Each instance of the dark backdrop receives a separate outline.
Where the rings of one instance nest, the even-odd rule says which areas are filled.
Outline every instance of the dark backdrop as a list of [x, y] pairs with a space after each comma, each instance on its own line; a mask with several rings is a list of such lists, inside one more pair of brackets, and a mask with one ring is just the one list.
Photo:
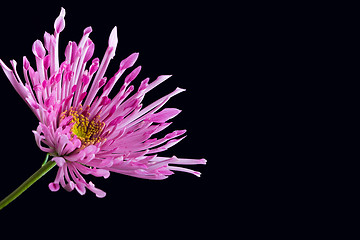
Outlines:
[[[349, 184], [341, 184], [339, 170], [326, 170], [331, 162], [325, 154], [340, 149], [322, 140], [334, 132], [329, 130], [340, 124], [329, 122], [332, 117], [322, 112], [326, 105], [334, 115], [332, 102], [325, 104], [338, 91], [326, 89], [331, 79], [338, 59], [347, 59], [333, 55], [333, 49], [343, 49], [335, 36], [347, 40], [343, 32], [347, 30], [337, 6], [330, 10], [326, 9], [330, 4], [323, 5], [263, 2], [252, 2], [252, 7], [236, 4], [231, 5], [226, 1], [168, 1], [164, 3], [152, 1], [48, 1], [41, 4], [35, 1], [2, 3], [0, 10], [0, 58], [8, 64], [11, 59], [17, 60], [20, 69], [24, 54], [35, 64], [30, 46], [37, 39], [42, 39], [44, 31], [52, 32], [54, 20], [63, 6], [66, 10], [66, 29], [61, 33], [60, 54], [69, 40], [80, 41], [84, 27], [93, 26], [91, 37], [95, 44], [95, 56], [102, 58], [111, 29], [116, 25], [118, 29], [119, 45], [106, 76], [111, 76], [117, 69], [119, 62], [133, 52], [141, 53], [138, 62], [143, 68], [136, 85], [147, 76], [153, 80], [160, 74], [172, 74], [173, 77], [152, 91], [145, 99], [146, 104], [181, 86], [188, 90], [169, 101], [166, 106], [183, 109], [169, 130], [186, 129], [188, 137], [161, 155], [208, 159], [208, 164], [193, 167], [203, 173], [201, 178], [179, 172], [163, 181], [150, 181], [114, 174], [107, 179], [85, 177], [107, 192], [105, 199], [98, 199], [90, 191], [83, 197], [74, 191], [69, 193], [62, 189], [53, 194], [46, 186], [55, 178], [55, 169], [46, 175], [0, 213], [0, 229], [3, 237], [8, 229], [24, 235], [31, 230], [36, 234], [28, 237], [43, 235], [44, 229], [54, 230], [50, 234], [75, 234], [82, 237], [95, 236], [137, 239], [141, 237], [203, 239], [210, 236], [225, 239], [267, 239], [272, 236], [286, 235], [285, 239], [293, 239], [316, 228], [321, 236], [326, 232], [336, 231], [339, 220], [352, 219], [345, 215], [354, 211], [341, 208], [350, 205], [337, 202], [340, 197], [348, 201], [344, 194], [335, 190]], [[45, 154], [37, 148], [31, 131], [37, 127], [36, 119], [11, 86], [4, 74], [0, 72], [1, 133], [0, 198], [5, 197], [41, 166]], [[338, 86], [344, 77], [337, 77], [333, 86]], [[350, 8], [346, 7], [345, 15], [350, 19], [355, 14], [347, 14]], [[344, 158], [339, 156], [333, 166], [337, 166]], [[337, 211], [345, 212], [341, 217], [332, 214]], [[323, 93], [332, 95], [323, 97]]]
[[[59, 1], [47, 5], [34, 3], [10, 4], [2, 8], [0, 16], [1, 25], [0, 58], [9, 65], [9, 60], [14, 59], [18, 62], [18, 71], [21, 76], [22, 56], [27, 56], [34, 67], [35, 61], [31, 49], [33, 42], [37, 39], [42, 40], [45, 31], [53, 33], [53, 23], [63, 6], [66, 10], [66, 26], [60, 37], [60, 60], [63, 60], [63, 52], [68, 41], [79, 41], [86, 26], [92, 26], [93, 30], [90, 36], [95, 44], [94, 57], [102, 58], [107, 46], [108, 37], [113, 27], [117, 25], [119, 44], [106, 76], [111, 77], [121, 60], [134, 52], [141, 53], [136, 65], [142, 65], [142, 71], [135, 82], [135, 88], [145, 76], [154, 80], [158, 75], [173, 74], [171, 78], [151, 92], [145, 99], [145, 103], [149, 103], [172, 91], [178, 86], [188, 90], [172, 99], [165, 106], [183, 109], [182, 113], [175, 118], [169, 131], [177, 129], [188, 129], [187, 138], [161, 155], [191, 158], [206, 158], [209, 164], [192, 167], [202, 173], [202, 177], [198, 178], [192, 175], [179, 172], [163, 181], [154, 181], [139, 179], [114, 173], [107, 179], [86, 176], [87, 180], [93, 181], [95, 185], [108, 193], [105, 198], [99, 199], [89, 190], [83, 197], [75, 191], [68, 193], [62, 188], [57, 192], [51, 192], [47, 185], [55, 178], [56, 168], [47, 174], [1, 212], [0, 218], [4, 217], [8, 224], [19, 224], [30, 229], [50, 224], [55, 228], [63, 228], [81, 223], [97, 231], [106, 227], [115, 231], [120, 230], [124, 233], [137, 234], [133, 231], [139, 228], [151, 235], [169, 234], [161, 231], [168, 227], [175, 234], [205, 235], [206, 231], [214, 230], [212, 223], [216, 224], [224, 221], [222, 213], [233, 213], [224, 209], [237, 193], [236, 189], [229, 190], [230, 182], [223, 179], [230, 167], [229, 163], [237, 161], [236, 155], [229, 159], [227, 144], [232, 141], [223, 134], [229, 126], [232, 132], [235, 128], [233, 122], [228, 120], [230, 116], [226, 109], [228, 102], [225, 97], [227, 85], [223, 85], [225, 79], [219, 74], [220, 63], [229, 60], [218, 55], [223, 50], [222, 35], [227, 24], [221, 7], [211, 3], [199, 4], [181, 2], [157, 4], [153, 2], [127, 2], [91, 1], [71, 3]], [[45, 155], [36, 146], [32, 132], [38, 125], [36, 118], [17, 94], [1, 70], [0, 76], [1, 102], [2, 150], [0, 184], [0, 198], [4, 197], [13, 190], [40, 167]]]

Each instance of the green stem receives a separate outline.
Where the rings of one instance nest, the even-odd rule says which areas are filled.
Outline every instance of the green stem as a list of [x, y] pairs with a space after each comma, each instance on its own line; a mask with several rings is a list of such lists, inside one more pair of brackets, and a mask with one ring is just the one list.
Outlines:
[[47, 163], [49, 156], [49, 154], [47, 154], [45, 159], [42, 165], [43, 166]]
[[[52, 161], [50, 161], [45, 164], [37, 171], [22, 184], [15, 190], [0, 202], [0, 210], [6, 206], [15, 199], [21, 194], [34, 183], [38, 180], [56, 165], [56, 162]], [[48, 159], [48, 154], [47, 157]]]

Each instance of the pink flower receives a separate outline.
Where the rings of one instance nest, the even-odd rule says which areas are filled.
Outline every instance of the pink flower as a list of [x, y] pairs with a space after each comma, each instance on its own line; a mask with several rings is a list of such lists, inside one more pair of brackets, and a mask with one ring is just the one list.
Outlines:
[[66, 190], [71, 191], [75, 188], [80, 194], [85, 194], [86, 188], [95, 193], [97, 197], [104, 197], [106, 193], [95, 187], [93, 183], [85, 180], [83, 175], [91, 174], [97, 177], [108, 178], [111, 172], [147, 179], [165, 179], [175, 171], [181, 171], [200, 176], [199, 172], [174, 165], [206, 164], [206, 159], [191, 159], [172, 157], [161, 157], [156, 155], [176, 144], [184, 138], [185, 130], [176, 130], [159, 139], [150, 137], [168, 127], [171, 123], [167, 122], [181, 112], [175, 108], [169, 108], [161, 109], [170, 98], [186, 90], [177, 88], [172, 92], [147, 106], [143, 108], [142, 103], [145, 94], [169, 78], [170, 74], [160, 76], [149, 84], [149, 78], [144, 79], [136, 91], [130, 83], [135, 79], [141, 70], [141, 65], [127, 73], [122, 86], [116, 96], [111, 99], [109, 95], [119, 78], [135, 64], [139, 54], [133, 53], [121, 62], [118, 70], [113, 77], [107, 80], [105, 73], [110, 61], [115, 55], [118, 40], [116, 26], [111, 32], [108, 43], [108, 47], [102, 60], [96, 58], [92, 60], [90, 66], [86, 65], [92, 57], [95, 45], [88, 35], [93, 31], [91, 27], [86, 28], [79, 43], [69, 42], [65, 51], [65, 61], [60, 64], [58, 48], [59, 37], [65, 26], [65, 11], [62, 7], [60, 14], [54, 22], [54, 35], [44, 32], [44, 43], [37, 39], [31, 47], [36, 60], [36, 68], [31, 67], [26, 57], [23, 58], [24, 84], [16, 70], [17, 64], [15, 60], [10, 61], [13, 69], [8, 67], [0, 59], [0, 64], [13, 87], [31, 109], [40, 122], [34, 134], [37, 145], [43, 151], [50, 154], [58, 166], [56, 178], [49, 186], [51, 191], [58, 191], [61, 185]]

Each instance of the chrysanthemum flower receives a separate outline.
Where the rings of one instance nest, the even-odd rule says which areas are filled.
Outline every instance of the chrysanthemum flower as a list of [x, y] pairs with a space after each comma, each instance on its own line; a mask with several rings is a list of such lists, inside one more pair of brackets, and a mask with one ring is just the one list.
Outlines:
[[[172, 92], [147, 106], [143, 108], [142, 103], [145, 94], [169, 78], [171, 75], [163, 75], [151, 82], [148, 77], [142, 81], [136, 92], [131, 84], [140, 72], [141, 65], [129, 72], [129, 68], [133, 67], [138, 57], [139, 53], [134, 53], [120, 62], [119, 70], [108, 81], [105, 74], [110, 61], [115, 55], [118, 40], [116, 26], [112, 31], [109, 38], [107, 49], [102, 60], [95, 58], [89, 63], [94, 51], [95, 46], [89, 36], [92, 31], [91, 27], [86, 28], [79, 43], [69, 42], [65, 51], [65, 60], [60, 64], [58, 47], [59, 43], [59, 37], [65, 26], [65, 10], [61, 9], [60, 15], [55, 19], [53, 36], [45, 31], [44, 42], [36, 40], [31, 48], [36, 60], [36, 68], [31, 67], [27, 57], [23, 57], [23, 73], [25, 82], [22, 81], [16, 69], [17, 64], [15, 60], [10, 61], [12, 69], [7, 66], [0, 59], [0, 64], [11, 84], [39, 120], [39, 124], [34, 133], [36, 142], [39, 148], [54, 158], [50, 160], [56, 162], [58, 169], [54, 182], [50, 183], [49, 187], [51, 191], [58, 191], [61, 186], [68, 191], [75, 189], [81, 194], [85, 194], [86, 188], [95, 193], [97, 197], [105, 197], [105, 192], [95, 187], [92, 182], [87, 182], [83, 176], [89, 174], [99, 177], [108, 178], [111, 171], [135, 177], [149, 179], [165, 179], [175, 171], [181, 171], [200, 176], [200, 173], [177, 165], [206, 164], [206, 159], [190, 159], [174, 157], [163, 157], [156, 155], [176, 144], [184, 138], [185, 130], [176, 130], [159, 139], [151, 137], [169, 126], [168, 120], [179, 114], [180, 110], [173, 108], [161, 109], [168, 99], [186, 90], [177, 88]], [[128, 72], [118, 93], [112, 98], [108, 97], [114, 86], [125, 72]]]

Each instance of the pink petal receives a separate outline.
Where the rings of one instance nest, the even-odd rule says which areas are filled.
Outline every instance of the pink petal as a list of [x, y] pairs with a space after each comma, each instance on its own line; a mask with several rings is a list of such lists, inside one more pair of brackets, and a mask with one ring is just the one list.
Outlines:
[[50, 183], [48, 186], [50, 190], [54, 192], [59, 190], [60, 189], [60, 185], [57, 183]]
[[88, 44], [90, 44], [90, 45], [87, 51], [85, 56], [84, 61], [85, 62], [89, 61], [93, 55], [94, 51], [95, 45], [89, 38], [88, 40]]
[[65, 50], [65, 56], [67, 59], [72, 60], [68, 58], [72, 57], [71, 56], [70, 53], [71, 55], [72, 49], [72, 44], [70, 40]]
[[201, 175], [201, 173], [200, 172], [185, 168], [181, 167], [169, 166], [168, 169], [171, 170], [176, 171], [180, 171], [190, 173], [196, 175], [198, 177], [202, 176]]
[[76, 184], [72, 181], [70, 181], [64, 188], [66, 191], [70, 192], [74, 189], [75, 185]]
[[98, 88], [100, 88], [106, 83], [107, 79], [105, 76], [104, 78], [103, 78], [99, 81]]
[[[106, 61], [110, 61], [115, 55], [115, 53], [118, 41], [117, 34], [117, 27], [115, 26], [112, 31], [109, 38], [108, 43], [108, 48], [104, 57], [105, 60], [108, 57], [108, 60]], [[108, 62], [105, 66], [106, 66], [105, 68], [106, 70]], [[108, 53], [108, 56], [105, 56], [107, 55]]]
[[98, 69], [99, 67], [99, 58], [96, 58], [92, 60], [92, 65], [90, 67], [89, 72], [90, 76], [94, 74]]
[[62, 167], [63, 166], [65, 162], [64, 158], [60, 157], [54, 157], [52, 160], [56, 162], [59, 167]]
[[86, 193], [86, 189], [85, 186], [86, 186], [83, 182], [77, 181], [76, 180], [75, 188], [79, 193], [80, 195], [84, 195]]
[[124, 81], [127, 85], [128, 84], [136, 78], [139, 73], [141, 69], [141, 66], [139, 66], [133, 70], [129, 75], [127, 75]]
[[147, 88], [149, 80], [149, 78], [147, 78], [143, 80], [140, 85], [138, 89], [139, 92]]
[[84, 35], [89, 34], [92, 32], [92, 27], [90, 26], [86, 28], [85, 28], [83, 32]]
[[[144, 93], [147, 93], [148, 92], [160, 84], [165, 81], [173, 75], [162, 75], [160, 76], [156, 79], [156, 80], [149, 84], [147, 88], [145, 90], [144, 88]], [[185, 89], [182, 89], [182, 91], [185, 91]]]
[[169, 163], [176, 164], [192, 165], [201, 164], [206, 164], [207, 160], [205, 159], [197, 159], [181, 158], [175, 158], [177, 157], [173, 158], [171, 162]]
[[117, 27], [115, 26], [112, 30], [112, 31], [110, 35], [108, 43], [109, 47], [117, 48], [116, 47], [118, 42], [117, 33]]
[[40, 40], [36, 40], [33, 45], [32, 48], [33, 54], [37, 57], [41, 59], [45, 57], [46, 51], [41, 41]]
[[79, 101], [81, 102], [85, 97], [87, 93], [88, 92], [84, 92], [80, 94]]
[[45, 47], [49, 52], [50, 50], [50, 43], [51, 35], [47, 32], [45, 32], [44, 35], [44, 41]]
[[132, 67], [136, 61], [139, 55], [139, 53], [134, 53], [132, 54], [125, 59], [120, 62], [120, 69], [122, 70]]
[[26, 69], [24, 70], [28, 70], [30, 66], [30, 64], [27, 58], [24, 56], [23, 59], [23, 67]]
[[90, 181], [88, 185], [87, 184], [87, 188], [91, 191], [95, 193], [98, 198], [102, 198], [106, 196], [106, 193], [103, 191], [95, 187], [95, 185]]
[[65, 10], [66, 9], [62, 8], [61, 9], [60, 15], [56, 18], [54, 25], [54, 28], [56, 33], [60, 33], [65, 27], [65, 19], [64, 21], [65, 14]]
[[46, 71], [50, 66], [50, 60], [51, 62], [50, 58], [50, 55], [48, 55], [44, 57], [44, 67]]
[[166, 108], [161, 111], [161, 112], [154, 114], [153, 115], [149, 117], [149, 121], [155, 122], [158, 123], [163, 123], [179, 114], [181, 111], [181, 110], [174, 108]]

